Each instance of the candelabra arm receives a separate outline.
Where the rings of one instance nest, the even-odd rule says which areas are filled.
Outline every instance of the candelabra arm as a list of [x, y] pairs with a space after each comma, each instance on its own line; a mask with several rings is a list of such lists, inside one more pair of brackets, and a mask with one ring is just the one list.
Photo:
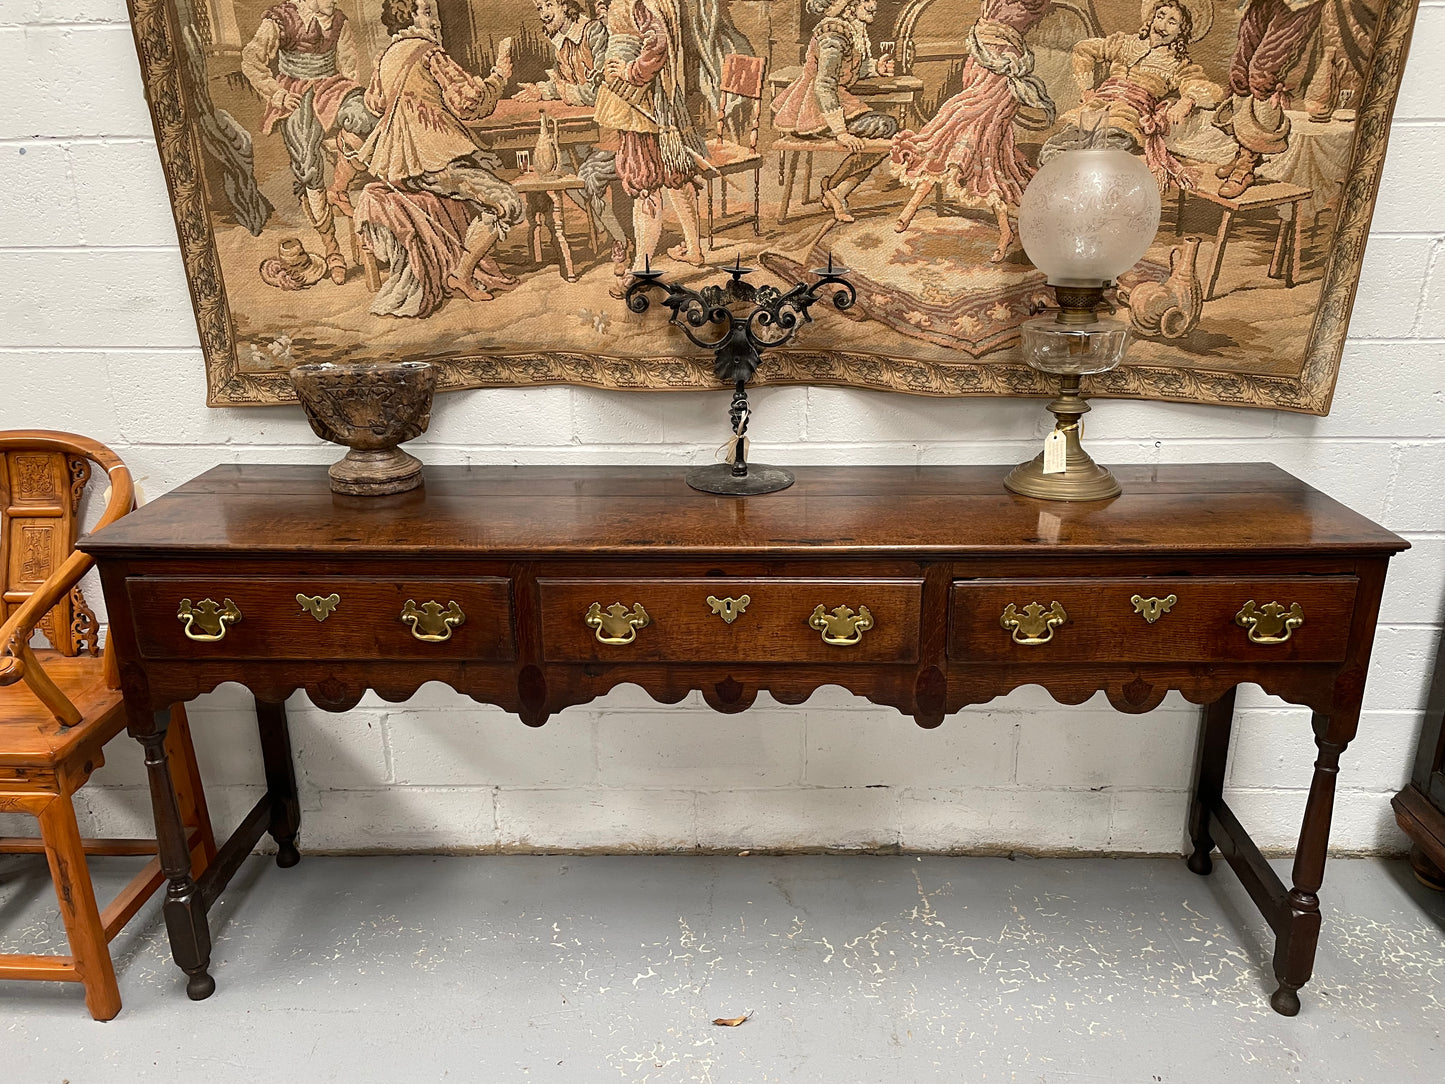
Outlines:
[[[635, 280], [626, 288], [625, 303], [630, 311], [640, 314], [647, 312], [651, 303], [646, 291], [653, 289], [665, 291], [661, 303], [670, 310], [670, 323], [679, 328], [694, 345], [704, 349], [717, 350], [729, 342], [735, 321], [729, 309], [698, 292], [677, 284], [660, 282], [660, 272], [635, 273]], [[717, 326], [721, 329], [715, 337], [707, 337], [699, 334], [696, 329]]]
[[[718, 379], [734, 385], [730, 414], [731, 448], [728, 461], [690, 470], [687, 484], [704, 492], [727, 495], [763, 494], [784, 488], [793, 483], [793, 474], [780, 468], [748, 463], [746, 437], [750, 415], [746, 385], [762, 363], [762, 350], [786, 344], [805, 323], [811, 322], [810, 307], [827, 298], [839, 312], [848, 310], [856, 302], [856, 290], [844, 276], [847, 269], [830, 264], [814, 271], [815, 282], [794, 285], [785, 292], [771, 285], [755, 287], [743, 278], [752, 270], [739, 263], [727, 269], [729, 281], [698, 290], [662, 281], [662, 273], [648, 269], [634, 274], [624, 296], [628, 310], [639, 315], [650, 310], [649, 291], [662, 290], [661, 303], [671, 311], [670, 321], [696, 346], [714, 351], [714, 371]], [[718, 329], [714, 337], [703, 336], [702, 329]]]

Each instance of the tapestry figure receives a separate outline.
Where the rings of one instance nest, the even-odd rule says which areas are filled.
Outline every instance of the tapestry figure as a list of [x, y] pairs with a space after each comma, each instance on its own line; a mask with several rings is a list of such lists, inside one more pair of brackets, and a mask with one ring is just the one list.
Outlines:
[[[1081, 105], [1061, 116], [1062, 127], [1044, 145], [1039, 154], [1040, 166], [1063, 150], [1092, 146], [1117, 147], [1143, 156], [1162, 190], [1168, 184], [1187, 190], [1196, 187], [1196, 178], [1166, 147], [1165, 138], [1195, 110], [1216, 107], [1224, 93], [1190, 57], [1189, 45], [1202, 39], [1212, 26], [1213, 12], [1208, 0], [1146, 0], [1143, 25], [1137, 33], [1121, 32], [1077, 42], [1072, 53], [1073, 75], [1082, 92]], [[1095, 79], [1101, 66], [1107, 72], [1101, 82]]]
[[1024, 36], [1053, 8], [1052, 0], [983, 0], [979, 18], [966, 35], [967, 54], [962, 73], [962, 86], [919, 131], [905, 130], [894, 137], [890, 158], [895, 177], [915, 190], [894, 227], [901, 233], [908, 229], [917, 211], [937, 185], [942, 184], [947, 198], [966, 205], [986, 207], [994, 213], [999, 238], [991, 262], [1004, 260], [1016, 235], [1010, 217], [1016, 217], [1022, 193], [1034, 171], [1015, 143], [1014, 125], [1021, 106], [1027, 106], [1037, 115], [1031, 126], [1044, 130], [1054, 123], [1057, 109], [1042, 80], [1034, 72], [1034, 56]]
[[[595, 106], [602, 79], [602, 64], [606, 57], [608, 36], [604, 14], [589, 21], [579, 0], [533, 0], [539, 19], [556, 53], [556, 65], [541, 82], [521, 84], [512, 97], [521, 101], [559, 101], [572, 106]], [[620, 277], [627, 271], [629, 242], [621, 221], [607, 197], [617, 177], [615, 152], [592, 145], [582, 145], [576, 174], [586, 186], [581, 193], [570, 191], [566, 194], [597, 222], [612, 240], [611, 252], [614, 274]]]
[[[699, 227], [698, 194], [700, 165], [705, 163], [704, 146], [687, 107], [687, 63], [680, 46], [682, 32], [678, 0], [613, 0], [609, 10], [608, 47], [603, 83], [597, 97], [596, 122], [604, 131], [604, 141], [615, 132], [617, 172], [628, 195], [633, 198], [634, 270], [642, 270], [656, 253], [663, 227], [663, 191], [678, 220], [685, 241], [668, 249], [670, 257], [703, 267], [704, 259]], [[619, 297], [625, 292], [626, 279], [619, 279], [610, 292]]]
[[497, 241], [524, 218], [524, 203], [516, 189], [498, 176], [501, 160], [478, 144], [464, 122], [489, 116], [502, 96], [512, 71], [510, 38], [498, 43], [496, 60], [488, 76], [482, 79], [465, 71], [439, 43], [433, 0], [385, 0], [381, 19], [392, 38], [379, 59], [366, 94], [367, 105], [381, 117], [357, 155], [360, 162], [381, 181], [363, 190], [366, 208], [358, 207], [357, 219], [369, 238], [388, 245], [394, 278], [401, 263], [420, 284], [426, 299], [421, 308], [434, 307], [442, 290], [476, 301], [492, 300], [488, 285], [516, 282], [493, 264], [481, 266]]
[[1267, 155], [1278, 154], [1288, 147], [1291, 123], [1285, 111], [1295, 87], [1289, 81], [1290, 73], [1302, 57], [1321, 21], [1324, 0], [1248, 0], [1239, 23], [1237, 44], [1230, 70], [1230, 89], [1233, 95], [1217, 109], [1214, 124], [1233, 139], [1238, 147], [1234, 160], [1218, 168], [1217, 175], [1224, 179], [1218, 192], [1224, 198], [1237, 198], [1257, 181], [1255, 170]]
[[807, 0], [807, 10], [822, 17], [811, 34], [802, 72], [773, 102], [773, 126], [779, 134], [806, 139], [831, 140], [849, 152], [837, 169], [823, 183], [822, 200], [839, 222], [854, 222], [847, 198], [887, 156], [886, 151], [867, 151], [865, 139], [887, 140], [896, 134], [899, 126], [896, 117], [870, 108], [848, 89], [860, 80], [892, 73], [889, 63], [874, 58], [869, 29], [877, 14], [878, 0]]
[[[242, 49], [241, 68], [247, 81], [266, 103], [261, 130], [269, 136], [279, 125], [293, 175], [293, 188], [306, 218], [320, 236], [331, 279], [339, 286], [345, 281], [347, 265], [336, 238], [332, 207], [351, 213], [347, 190], [357, 171], [351, 155], [376, 125], [376, 116], [365, 106], [363, 90], [358, 81], [358, 51], [351, 24], [334, 0], [285, 0], [266, 10], [253, 37]], [[333, 138], [336, 161], [330, 186], [326, 181], [325, 140]]]

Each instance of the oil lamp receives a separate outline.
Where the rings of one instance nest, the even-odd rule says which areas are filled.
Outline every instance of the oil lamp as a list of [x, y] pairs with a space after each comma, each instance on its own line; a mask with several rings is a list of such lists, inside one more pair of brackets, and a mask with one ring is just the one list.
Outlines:
[[1041, 455], [1015, 468], [1005, 479], [1005, 488], [1028, 497], [1072, 501], [1102, 500], [1117, 495], [1121, 488], [1109, 469], [1094, 462], [1080, 444], [1081, 419], [1091, 408], [1080, 393], [1081, 377], [1114, 369], [1124, 357], [1130, 332], [1123, 322], [1099, 316], [1104, 290], [1141, 258], [1156, 235], [1160, 216], [1160, 191], [1144, 160], [1124, 150], [1099, 146], [1097, 138], [1091, 146], [1059, 152], [1043, 164], [1024, 192], [1019, 211], [1019, 235], [1025, 252], [1055, 291], [1059, 312], [1025, 321], [1021, 327], [1023, 355], [1029, 366], [1059, 377], [1060, 393], [1047, 407], [1056, 418]]

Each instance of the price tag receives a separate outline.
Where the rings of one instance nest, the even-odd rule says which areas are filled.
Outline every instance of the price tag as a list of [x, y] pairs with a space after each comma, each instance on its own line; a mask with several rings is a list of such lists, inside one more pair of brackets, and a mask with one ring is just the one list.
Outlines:
[[1047, 436], [1044, 443], [1043, 474], [1053, 474], [1064, 473], [1066, 469], [1066, 450], [1067, 442], [1065, 434], [1061, 431], [1056, 429]]

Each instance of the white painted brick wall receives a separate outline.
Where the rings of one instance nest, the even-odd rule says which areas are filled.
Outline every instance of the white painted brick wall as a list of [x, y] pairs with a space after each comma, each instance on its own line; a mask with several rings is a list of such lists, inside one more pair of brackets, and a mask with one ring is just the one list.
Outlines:
[[[343, 850], [379, 848], [539, 849], [842, 848], [1163, 852], [1180, 850], [1197, 711], [1173, 695], [1150, 717], [1118, 715], [1103, 699], [1065, 709], [1032, 687], [951, 718], [933, 732], [830, 687], [796, 708], [761, 699], [749, 714], [716, 716], [695, 695], [670, 708], [627, 686], [532, 731], [498, 711], [430, 685], [405, 706], [369, 698], [346, 715], [322, 714], [299, 696], [291, 702], [307, 847]], [[0, 0], [0, 288], [0, 425], [69, 428], [93, 435], [120, 451], [152, 497], [218, 462], [331, 460], [296, 410], [207, 410], [200, 353], [122, 0]], [[1387, 800], [1407, 777], [1445, 606], [1445, 141], [1445, 2], [1422, 4], [1332, 416], [1326, 418], [1188, 405], [1106, 402], [1091, 418], [1091, 445], [1104, 461], [1272, 460], [1410, 538], [1416, 549], [1394, 562], [1358, 739], [1344, 755], [1333, 840], [1340, 851], [1401, 849]], [[423, 453], [429, 462], [687, 464], [709, 460], [716, 444], [716, 397], [543, 388], [448, 395], [438, 399]], [[794, 463], [1007, 463], [1032, 454], [1045, 420], [1035, 401], [934, 400], [832, 388], [760, 389], [754, 398], [770, 460]], [[1245, 688], [1229, 777], [1230, 799], [1267, 850], [1292, 847], [1313, 760], [1307, 713]], [[191, 706], [210, 803], [219, 826], [233, 826], [260, 794], [259, 752], [244, 690], [228, 685]], [[137, 751], [121, 739], [81, 801], [83, 819], [107, 834], [145, 831], [149, 808]]]

